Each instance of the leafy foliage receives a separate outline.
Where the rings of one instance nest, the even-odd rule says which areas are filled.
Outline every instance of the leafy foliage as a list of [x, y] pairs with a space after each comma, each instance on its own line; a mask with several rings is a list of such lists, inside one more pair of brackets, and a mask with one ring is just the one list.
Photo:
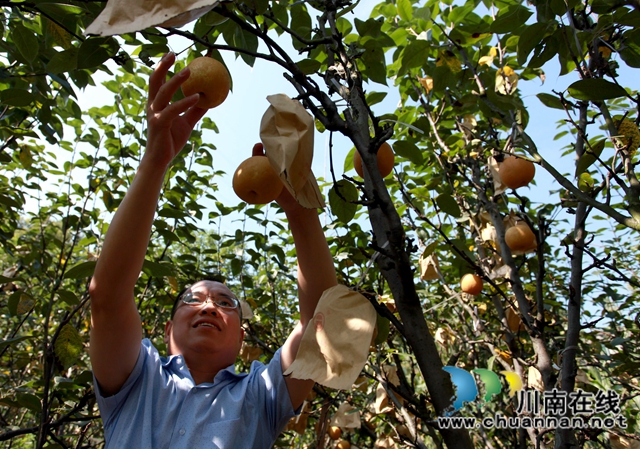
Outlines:
[[[326, 447], [327, 422], [345, 402], [362, 418], [362, 426], [342, 435], [357, 447], [388, 447], [398, 444], [422, 447], [556, 446], [611, 447], [638, 434], [638, 388], [640, 323], [637, 232], [640, 228], [640, 193], [636, 171], [638, 159], [628, 140], [616, 138], [622, 119], [638, 124], [638, 91], [622, 83], [619, 73], [640, 67], [640, 11], [634, 2], [540, 0], [531, 4], [519, 0], [444, 2], [381, 1], [368, 18], [351, 14], [354, 3], [317, 0], [310, 2], [229, 1], [199, 19], [191, 30], [153, 29], [114, 38], [83, 37], [82, 32], [104, 6], [104, 1], [14, 2], [0, 8], [3, 41], [0, 62], [0, 265], [1, 361], [0, 438], [9, 447], [100, 447], [103, 442], [86, 348], [90, 324], [87, 288], [110, 219], [130, 185], [145, 146], [145, 90], [153, 59], [168, 51], [170, 40], [181, 34], [195, 44], [174, 69], [206, 51], [232, 50], [249, 66], [259, 57], [280, 65], [323, 132], [347, 134], [372, 178], [337, 180], [326, 188], [333, 218], [326, 231], [341, 282], [361, 290], [375, 304], [381, 325], [368, 363], [353, 391], [336, 392], [317, 386], [299, 418], [279, 437], [278, 447]], [[217, 130], [206, 118], [168, 172], [145, 264], [134, 293], [142, 316], [144, 333], [162, 350], [161, 331], [179, 287], [204, 276], [219, 276], [252, 305], [254, 314], [238, 364], [246, 370], [253, 359], [265, 360], [284, 342], [298, 315], [294, 249], [281, 214], [269, 207], [222, 204], [216, 200], [215, 146], [202, 140], [202, 130]], [[618, 392], [628, 428], [559, 431], [490, 429], [446, 433], [435, 422], [451, 395], [447, 374], [437, 368], [447, 364], [465, 368], [515, 371], [530, 388]], [[555, 61], [568, 87], [562, 92], [536, 94], [544, 107], [567, 113], [558, 131], [558, 148], [540, 150], [528, 129], [531, 110], [522, 97], [522, 84], [546, 78], [542, 67]], [[539, 200], [532, 190], [506, 191], [499, 181], [499, 162], [510, 152], [533, 160], [561, 186]], [[77, 101], [99, 72], [109, 74], [113, 103], [82, 112]], [[538, 245], [532, 252], [514, 255], [504, 241], [505, 229], [522, 220], [535, 231]], [[380, 178], [373, 150], [390, 138], [398, 160], [392, 180]], [[515, 416], [516, 400], [503, 394], [481, 407], [466, 406], [462, 412], [479, 418], [498, 411]], [[457, 292], [460, 277], [474, 271], [486, 281], [483, 293], [475, 298]], [[419, 278], [420, 255], [437, 257], [437, 280], [426, 281]], [[398, 108], [379, 117], [373, 111], [392, 88], [401, 96]], [[240, 217], [235, 233], [220, 234], [220, 224]], [[281, 41], [287, 40], [298, 53], [282, 51]], [[105, 63], [110, 59], [120, 66], [114, 74]]]

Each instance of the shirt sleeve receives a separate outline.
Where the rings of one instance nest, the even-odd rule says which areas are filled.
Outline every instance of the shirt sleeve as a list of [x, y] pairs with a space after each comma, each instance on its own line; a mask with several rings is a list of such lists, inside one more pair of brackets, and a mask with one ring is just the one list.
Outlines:
[[281, 349], [278, 349], [271, 360], [266, 366], [254, 361], [251, 368], [250, 376], [252, 377], [248, 391], [255, 403], [264, 404], [264, 408], [265, 415], [269, 422], [269, 425], [274, 432], [274, 439], [278, 435], [286, 425], [291, 417], [296, 416], [301, 410], [294, 411], [282, 371], [281, 362]]
[[116, 394], [105, 397], [102, 392], [95, 376], [93, 377], [95, 394], [104, 425], [107, 427], [112, 417], [117, 415], [118, 410], [125, 401], [134, 386], [139, 380], [143, 371], [143, 367], [148, 356], [148, 348], [141, 342], [139, 355], [134, 368], [122, 387]]

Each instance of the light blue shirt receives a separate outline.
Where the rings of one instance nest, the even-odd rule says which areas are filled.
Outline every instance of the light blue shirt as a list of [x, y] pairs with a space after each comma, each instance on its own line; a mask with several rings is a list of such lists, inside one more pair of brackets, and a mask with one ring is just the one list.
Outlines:
[[270, 448], [291, 417], [295, 415], [284, 379], [278, 350], [268, 365], [253, 361], [249, 374], [236, 374], [232, 366], [219, 372], [212, 383], [195, 384], [182, 356], [161, 357], [156, 349], [148, 339], [143, 339], [137, 362], [131, 374], [119, 392], [113, 396], [103, 397], [94, 378], [95, 391], [104, 426], [106, 449], [198, 449], [202, 448], [237, 449]]

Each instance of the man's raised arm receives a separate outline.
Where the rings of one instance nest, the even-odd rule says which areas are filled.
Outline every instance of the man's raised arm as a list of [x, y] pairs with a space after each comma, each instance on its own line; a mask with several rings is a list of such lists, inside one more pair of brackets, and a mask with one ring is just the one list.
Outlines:
[[[300, 322], [290, 335], [282, 349], [281, 360], [283, 372], [287, 370], [295, 358], [306, 327], [311, 321], [320, 298], [325, 290], [337, 285], [337, 280], [333, 258], [330, 252], [316, 209], [306, 209], [299, 205], [285, 188], [277, 201], [285, 211], [295, 245], [298, 263], [298, 282], [300, 317]], [[308, 395], [315, 382], [311, 380], [298, 380], [288, 375], [285, 379], [293, 407], [297, 409]]]
[[110, 395], [118, 392], [135, 366], [140, 349], [142, 334], [141, 322], [134, 298], [134, 287], [142, 267], [147, 249], [154, 217], [165, 173], [171, 161], [184, 146], [194, 127], [207, 110], [194, 107], [199, 98], [197, 94], [169, 104], [173, 95], [189, 74], [188, 68], [166, 81], [168, 71], [176, 57], [171, 53], [163, 58], [151, 76], [149, 86], [147, 147], [133, 182], [110, 224], [89, 290], [91, 297], [91, 323], [90, 354], [93, 371], [104, 395]]

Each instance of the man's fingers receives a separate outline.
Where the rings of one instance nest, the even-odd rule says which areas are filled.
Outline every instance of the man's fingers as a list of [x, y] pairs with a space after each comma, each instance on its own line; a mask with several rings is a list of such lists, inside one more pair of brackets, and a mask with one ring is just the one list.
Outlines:
[[187, 67], [182, 70], [168, 80], [161, 86], [152, 102], [150, 102], [150, 111], [157, 113], [167, 108], [173, 96], [181, 85], [190, 76], [190, 71]]
[[172, 121], [193, 106], [198, 102], [200, 95], [195, 93], [194, 95], [184, 98], [178, 101], [167, 106], [163, 109], [154, 114], [159, 118], [159, 122], [168, 123]]
[[149, 84], [149, 96], [148, 103], [150, 104], [154, 101], [159, 90], [165, 82], [168, 71], [175, 61], [175, 54], [172, 52], [168, 52], [170, 53], [165, 54], [152, 74], [151, 73]]

